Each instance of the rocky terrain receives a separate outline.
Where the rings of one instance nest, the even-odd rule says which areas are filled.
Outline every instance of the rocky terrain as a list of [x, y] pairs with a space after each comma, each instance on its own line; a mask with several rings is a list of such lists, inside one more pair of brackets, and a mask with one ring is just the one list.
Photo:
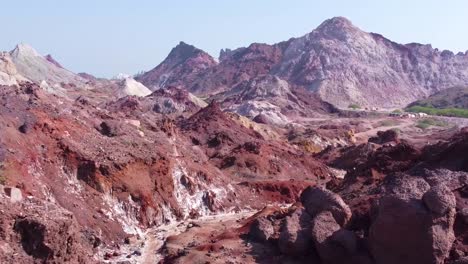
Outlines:
[[[265, 131], [258, 125], [258, 132], [241, 119], [223, 112], [215, 102], [202, 109], [188, 92], [177, 90], [162, 90], [144, 98], [129, 96], [94, 106], [93, 101], [81, 96], [74, 100], [49, 93], [36, 84], [28, 83], [20, 86], [2, 86], [0, 107], [1, 117], [2, 183], [18, 190], [24, 199], [19, 202], [28, 209], [29, 199], [45, 201], [63, 209], [82, 228], [76, 231], [86, 237], [90, 250], [93, 244], [98, 249], [116, 247], [130, 235], [143, 236], [145, 229], [167, 223], [222, 212], [234, 212], [248, 208], [261, 208], [264, 202], [292, 203], [304, 186], [318, 183], [335, 176], [335, 172], [315, 159], [312, 154], [288, 144], [262, 136]], [[41, 253], [43, 249], [34, 247], [42, 255], [37, 258], [47, 261], [61, 261], [54, 256], [59, 252]], [[13, 223], [25, 215], [39, 216], [37, 212], [26, 209], [11, 215]], [[5, 243], [5, 257], [11, 257], [7, 252], [14, 252], [15, 248], [10, 248], [10, 243]], [[33, 254], [26, 251], [12, 260], [19, 260]], [[49, 210], [47, 204], [40, 207], [44, 212]], [[41, 220], [40, 224], [47, 227], [48, 223]]]
[[417, 44], [399, 45], [376, 34], [361, 31], [344, 18], [332, 18], [304, 37], [272, 45], [256, 44], [235, 50], [223, 50], [218, 61], [199, 49], [181, 42], [158, 67], [136, 77], [124, 75], [108, 80], [85, 73], [76, 74], [66, 69], [50, 55], [43, 56], [27, 45], [20, 45], [10, 52], [3, 52], [0, 57], [0, 261], [4, 263], [381, 263], [467, 263], [468, 256], [468, 119], [432, 117], [406, 118], [381, 111], [345, 110], [350, 102], [366, 106], [393, 107], [403, 105], [454, 85], [464, 85], [468, 79], [466, 55], [439, 51]]

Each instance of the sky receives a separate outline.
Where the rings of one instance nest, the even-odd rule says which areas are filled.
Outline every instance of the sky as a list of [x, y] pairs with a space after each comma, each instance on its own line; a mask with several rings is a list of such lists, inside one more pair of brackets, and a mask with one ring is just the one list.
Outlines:
[[0, 0], [1, 9], [0, 22], [2, 29], [0, 35], [0, 50], [7, 51], [12, 50], [18, 42], [32, 45], [42, 55], [50, 54], [65, 67], [75, 72], [87, 72], [100, 77], [111, 77], [121, 73], [133, 74], [152, 69], [162, 61], [174, 46], [183, 41], [204, 50], [213, 56], [218, 58], [220, 49], [244, 47], [254, 42], [274, 43], [303, 35], [311, 31], [326, 19], [337, 16], [347, 17], [357, 26], [365, 31], [379, 33], [394, 41], [401, 43], [417, 42], [425, 44], [429, 43], [440, 50], [447, 49], [457, 52], [468, 50], [468, 1], [464, 0], [323, 0], [192, 0], [165, 0], [67, 0]]

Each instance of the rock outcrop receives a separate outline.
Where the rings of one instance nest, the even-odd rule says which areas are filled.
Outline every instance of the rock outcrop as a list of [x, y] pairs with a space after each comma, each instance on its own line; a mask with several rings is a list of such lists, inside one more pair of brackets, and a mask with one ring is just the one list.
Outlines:
[[370, 137], [368, 141], [372, 143], [379, 144], [384, 144], [392, 142], [396, 143], [400, 143], [398, 131], [394, 130], [387, 130], [385, 131], [378, 131], [376, 137]]
[[284, 219], [281, 229], [278, 241], [278, 245], [281, 252], [287, 255], [298, 256], [307, 254], [311, 247], [312, 243], [311, 236], [310, 237], [311, 230], [310, 228], [312, 219], [306, 211], [302, 209], [298, 209]]
[[0, 209], [3, 213], [0, 219], [0, 262], [7, 263], [98, 263], [93, 257], [93, 243], [88, 239], [98, 238], [90, 232], [86, 238], [86, 232], [78, 224], [75, 217], [69, 212], [48, 202], [44, 202], [34, 199], [29, 199], [22, 203], [13, 203], [6, 202], [0, 193]]
[[331, 212], [327, 211], [323, 211], [314, 218], [312, 224], [312, 238], [316, 249], [321, 259], [324, 263], [337, 263], [335, 264], [351, 261], [356, 254], [357, 250], [357, 239], [355, 234], [351, 231], [343, 229], [340, 226], [335, 220]]
[[455, 217], [455, 198], [452, 192], [445, 187], [437, 186], [429, 189], [428, 184], [423, 181], [410, 180], [410, 178], [403, 178], [393, 182], [388, 187], [388, 193], [383, 196], [379, 202], [377, 215], [370, 228], [369, 241], [372, 253], [377, 263], [444, 263], [455, 239], [453, 228]]
[[265, 217], [262, 217], [255, 219], [250, 229], [249, 236], [254, 240], [265, 243], [266, 242], [274, 235], [274, 229], [273, 225], [271, 221]]
[[344, 202], [340, 196], [328, 190], [321, 188], [313, 187], [309, 187], [303, 191], [301, 195], [301, 200], [307, 212], [313, 217], [314, 217], [322, 212], [327, 211], [331, 213], [335, 219], [336, 222], [341, 226], [346, 225], [351, 218], [352, 213], [348, 205]]

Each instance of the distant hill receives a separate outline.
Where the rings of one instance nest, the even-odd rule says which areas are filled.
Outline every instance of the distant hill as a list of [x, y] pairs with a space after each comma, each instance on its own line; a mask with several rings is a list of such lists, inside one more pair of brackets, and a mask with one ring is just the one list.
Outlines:
[[419, 100], [409, 105], [409, 107], [415, 106], [419, 106], [439, 108], [464, 108], [468, 109], [468, 86], [464, 87], [455, 87], [444, 90], [436, 93], [432, 95], [425, 99]]
[[425, 99], [419, 100], [410, 104], [407, 108], [408, 111], [417, 112], [424, 112], [433, 115], [453, 116], [462, 117], [468, 117], [468, 87], [462, 87], [461, 86], [447, 89], [436, 93], [432, 95]]

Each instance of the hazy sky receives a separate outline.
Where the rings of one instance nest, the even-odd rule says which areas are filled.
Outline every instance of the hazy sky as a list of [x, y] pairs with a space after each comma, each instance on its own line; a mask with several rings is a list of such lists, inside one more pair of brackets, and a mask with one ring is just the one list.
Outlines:
[[217, 57], [221, 48], [235, 48], [248, 45], [253, 42], [273, 43], [303, 35], [311, 31], [324, 20], [336, 16], [345, 16], [363, 30], [380, 33], [393, 40], [402, 43], [414, 42], [429, 43], [440, 49], [449, 49], [455, 52], [468, 50], [468, 0], [448, 0], [444, 1], [428, 0], [293, 0], [195, 0], [191, 1], [171, 0], [162, 1], [156, 0], [78, 0], [74, 1], [68, 0], [0, 0], [1, 11], [0, 20], [1, 29], [0, 38], [0, 50], [11, 50], [19, 42], [29, 43], [43, 55], [50, 53], [65, 67], [76, 72], [88, 72], [101, 77], [110, 77], [120, 73], [135, 73], [141, 70], [148, 70], [159, 64], [176, 44], [182, 40], [198, 47]]

